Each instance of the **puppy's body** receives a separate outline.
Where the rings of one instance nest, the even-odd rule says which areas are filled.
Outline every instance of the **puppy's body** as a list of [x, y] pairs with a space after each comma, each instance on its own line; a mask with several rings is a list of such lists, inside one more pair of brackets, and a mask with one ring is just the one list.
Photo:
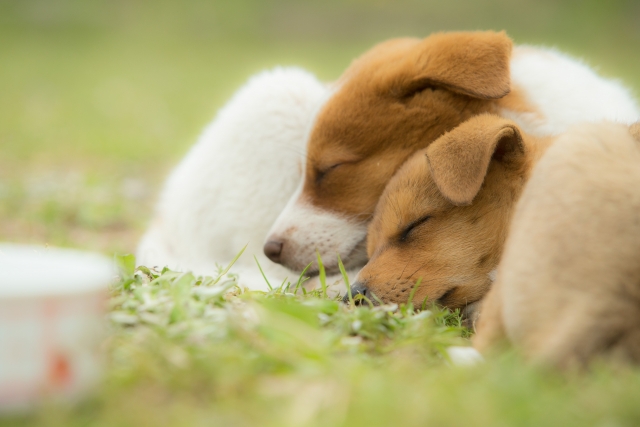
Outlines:
[[267, 288], [252, 257], [255, 253], [268, 276], [275, 280], [294, 279], [292, 273], [268, 260], [261, 251], [268, 230], [291, 196], [301, 178], [301, 165], [305, 151], [305, 135], [314, 113], [326, 95], [326, 88], [312, 75], [302, 70], [290, 68], [267, 71], [253, 77], [218, 114], [216, 118], [206, 129], [196, 144], [169, 177], [162, 192], [152, 224], [140, 243], [137, 253], [138, 264], [194, 271], [199, 274], [215, 274], [215, 263], [226, 265], [248, 243], [246, 252], [236, 264], [233, 271], [239, 272], [242, 284], [255, 288]]
[[515, 99], [503, 98], [499, 115], [511, 119], [526, 133], [536, 136], [559, 135], [574, 125], [585, 122], [599, 122], [603, 120], [631, 124], [640, 118], [640, 112], [634, 99], [620, 83], [600, 77], [590, 68], [583, 63], [558, 51], [529, 46], [516, 46], [513, 51], [513, 55], [510, 63], [511, 71], [512, 91]]
[[581, 125], [561, 136], [548, 151], [537, 165], [516, 209], [496, 282], [483, 306], [474, 345], [483, 352], [501, 340], [506, 339], [518, 347], [526, 357], [536, 361], [563, 367], [585, 364], [597, 355], [628, 361], [640, 362], [640, 125], [636, 125], [634, 139], [626, 126], [610, 123]]
[[438, 33], [424, 39], [397, 39], [380, 44], [356, 60], [345, 72], [315, 119], [308, 141], [308, 155], [303, 183], [271, 229], [269, 240], [273, 243], [265, 247], [270, 258], [294, 269], [301, 269], [315, 259], [315, 250], [319, 250], [329, 271], [337, 271], [337, 252], [348, 267], [356, 268], [366, 263], [365, 239], [367, 227], [376, 204], [388, 181], [407, 158], [462, 122], [482, 113], [493, 113], [512, 120], [534, 137], [558, 134], [577, 122], [608, 119], [631, 123], [640, 115], [634, 100], [622, 86], [599, 76], [586, 66], [557, 52], [523, 46], [511, 51], [511, 41], [502, 33], [480, 32], [475, 33]]

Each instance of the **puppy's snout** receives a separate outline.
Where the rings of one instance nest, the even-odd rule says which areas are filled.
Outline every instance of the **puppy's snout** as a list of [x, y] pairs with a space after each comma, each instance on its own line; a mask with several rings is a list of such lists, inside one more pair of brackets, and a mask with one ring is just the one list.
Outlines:
[[272, 261], [276, 263], [280, 263], [282, 251], [284, 243], [281, 241], [274, 240], [270, 240], [265, 243], [263, 250], [266, 256]]
[[[371, 297], [371, 293], [367, 288], [365, 284], [361, 282], [355, 282], [351, 287], [351, 295], [354, 299], [357, 295], [361, 295], [364, 297], [369, 298]], [[349, 295], [348, 293], [344, 296], [343, 300], [344, 304], [349, 302]], [[355, 302], [357, 306], [360, 302], [360, 299]]]

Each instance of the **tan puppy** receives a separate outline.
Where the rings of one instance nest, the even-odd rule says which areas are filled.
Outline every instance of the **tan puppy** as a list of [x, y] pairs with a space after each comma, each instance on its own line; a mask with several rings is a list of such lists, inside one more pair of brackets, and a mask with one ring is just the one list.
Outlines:
[[630, 128], [620, 124], [605, 123], [584, 125], [561, 136], [537, 164], [517, 206], [495, 284], [484, 303], [474, 344], [479, 351], [485, 351], [498, 342], [506, 339], [515, 345], [531, 360], [562, 367], [583, 366], [597, 356], [626, 361], [640, 362], [640, 123]]
[[414, 301], [421, 302], [426, 299], [451, 308], [462, 308], [481, 299], [487, 292], [492, 282], [490, 274], [498, 265], [512, 212], [533, 166], [550, 142], [551, 138], [536, 138], [526, 135], [511, 121], [492, 115], [482, 115], [472, 118], [438, 139], [427, 148], [419, 151], [403, 165], [387, 186], [378, 204], [369, 228], [367, 248], [370, 261], [360, 272], [352, 291], [371, 297], [370, 293], [385, 302], [406, 302], [416, 282], [421, 278], [421, 283], [415, 294]]

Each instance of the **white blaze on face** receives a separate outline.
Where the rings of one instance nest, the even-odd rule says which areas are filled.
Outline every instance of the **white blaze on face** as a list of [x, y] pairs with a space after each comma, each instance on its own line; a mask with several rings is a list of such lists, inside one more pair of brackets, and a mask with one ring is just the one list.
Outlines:
[[282, 250], [279, 262], [294, 271], [302, 271], [308, 264], [313, 263], [309, 269], [310, 273], [317, 271], [316, 250], [320, 255], [328, 273], [338, 273], [338, 253], [346, 268], [356, 268], [365, 264], [367, 260], [366, 253], [366, 242], [367, 224], [355, 221], [335, 213], [321, 209], [312, 205], [303, 198], [301, 183], [298, 189], [277, 219], [268, 235], [267, 241], [282, 242]]

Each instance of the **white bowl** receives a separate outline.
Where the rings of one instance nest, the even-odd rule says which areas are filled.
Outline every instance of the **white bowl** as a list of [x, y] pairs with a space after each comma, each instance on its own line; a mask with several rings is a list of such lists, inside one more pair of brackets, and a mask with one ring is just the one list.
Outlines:
[[103, 337], [105, 309], [108, 287], [117, 273], [113, 263], [108, 259], [100, 255], [72, 250], [12, 244], [0, 244], [0, 412], [27, 409], [44, 397], [63, 398], [77, 398], [86, 393], [99, 379], [100, 369], [99, 345]]

